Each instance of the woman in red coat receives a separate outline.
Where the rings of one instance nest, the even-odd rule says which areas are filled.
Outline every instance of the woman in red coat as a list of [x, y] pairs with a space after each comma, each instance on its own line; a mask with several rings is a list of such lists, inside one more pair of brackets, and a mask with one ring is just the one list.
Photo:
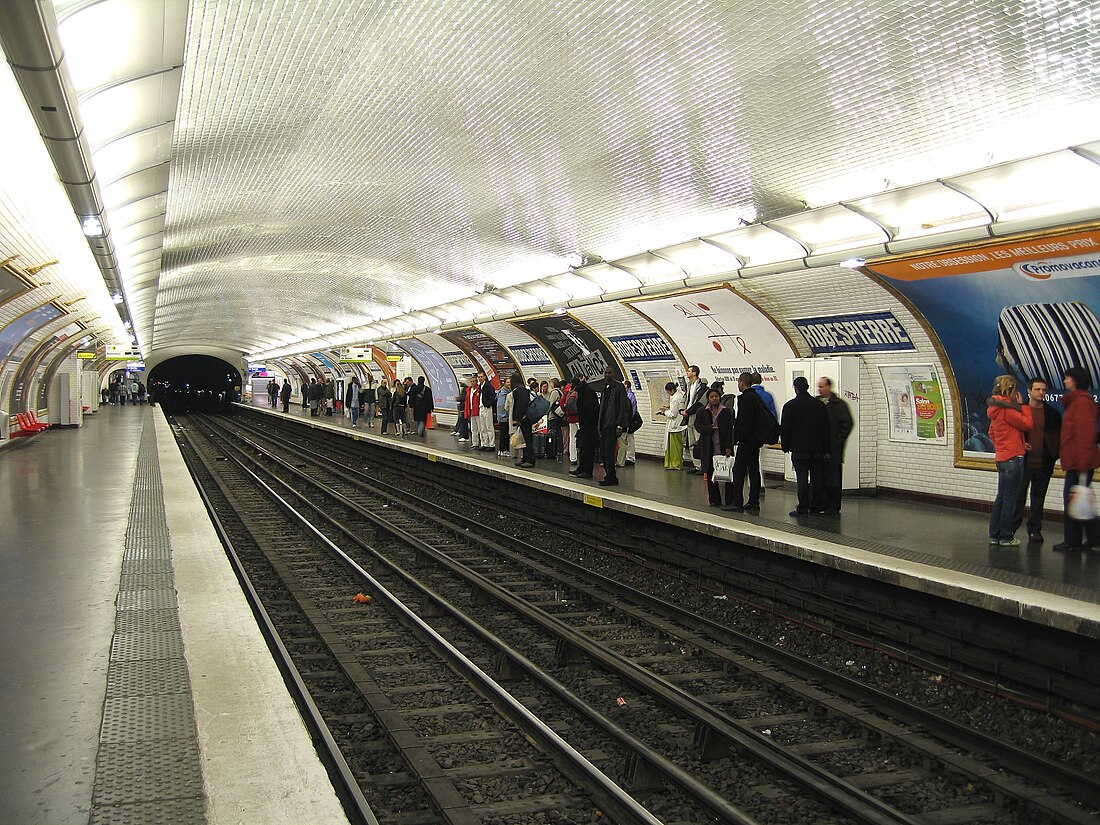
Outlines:
[[1033, 422], [1030, 408], [1022, 403], [1022, 399], [1015, 377], [1003, 375], [996, 379], [991, 398], [988, 402], [987, 413], [990, 420], [989, 434], [994, 443], [996, 464], [998, 475], [998, 488], [992, 509], [989, 530], [989, 543], [1005, 546], [1017, 546], [1021, 542], [1014, 536], [1015, 504], [1023, 477], [1025, 447], [1024, 434], [1032, 428]]
[[[1100, 449], [1097, 444], [1097, 405], [1089, 391], [1091, 383], [1088, 371], [1075, 367], [1064, 370], [1064, 386], [1067, 391], [1061, 398], [1064, 410], [1060, 444], [1060, 463], [1065, 472], [1064, 491], [1065, 516], [1064, 541], [1052, 548], [1058, 551], [1100, 548], [1100, 520], [1080, 521], [1069, 517], [1068, 504], [1071, 488], [1076, 485], [1091, 485], [1095, 468], [1100, 467]], [[1082, 545], [1083, 533], [1087, 533], [1087, 541]]]

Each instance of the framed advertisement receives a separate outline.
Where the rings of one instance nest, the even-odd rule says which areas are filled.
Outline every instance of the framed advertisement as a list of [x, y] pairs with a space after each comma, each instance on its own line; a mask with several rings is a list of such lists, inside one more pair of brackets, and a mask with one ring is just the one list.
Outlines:
[[911, 365], [884, 365], [879, 367], [887, 404], [890, 440], [912, 443], [947, 444], [946, 423], [942, 389], [936, 369], [930, 364]]

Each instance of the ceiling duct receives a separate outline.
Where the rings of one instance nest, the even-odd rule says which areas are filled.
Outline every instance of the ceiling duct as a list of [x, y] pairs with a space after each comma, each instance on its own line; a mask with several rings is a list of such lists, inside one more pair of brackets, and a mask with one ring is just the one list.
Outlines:
[[[90, 160], [91, 154], [76, 104], [77, 96], [64, 61], [64, 53], [58, 40], [56, 19], [51, 0], [3, 0], [0, 4], [0, 43], [70, 201], [110, 293], [125, 295], [99, 189]], [[132, 321], [125, 300], [118, 308], [123, 321]]]

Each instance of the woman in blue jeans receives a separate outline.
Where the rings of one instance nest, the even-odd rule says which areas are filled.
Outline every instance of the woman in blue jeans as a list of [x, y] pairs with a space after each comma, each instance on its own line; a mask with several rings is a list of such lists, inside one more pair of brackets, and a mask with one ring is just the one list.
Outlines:
[[1023, 402], [1015, 377], [1003, 375], [996, 379], [991, 397], [988, 402], [987, 415], [990, 421], [989, 434], [994, 444], [998, 479], [998, 488], [991, 514], [989, 530], [989, 543], [1004, 546], [1015, 546], [1021, 543], [1014, 535], [1015, 505], [1023, 475], [1025, 447], [1024, 435], [1034, 426], [1031, 411]]

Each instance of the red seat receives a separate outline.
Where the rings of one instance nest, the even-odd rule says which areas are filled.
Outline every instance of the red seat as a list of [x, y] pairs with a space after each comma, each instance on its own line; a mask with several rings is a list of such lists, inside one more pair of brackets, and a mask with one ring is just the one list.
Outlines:
[[20, 431], [15, 435], [26, 435], [38, 433], [48, 428], [48, 425], [32, 422], [27, 414], [23, 413], [17, 413], [16, 418], [20, 427]]
[[41, 430], [49, 429], [50, 425], [51, 424], [40, 422], [37, 418], [35, 411], [30, 411], [26, 414], [31, 424], [31, 425]]

